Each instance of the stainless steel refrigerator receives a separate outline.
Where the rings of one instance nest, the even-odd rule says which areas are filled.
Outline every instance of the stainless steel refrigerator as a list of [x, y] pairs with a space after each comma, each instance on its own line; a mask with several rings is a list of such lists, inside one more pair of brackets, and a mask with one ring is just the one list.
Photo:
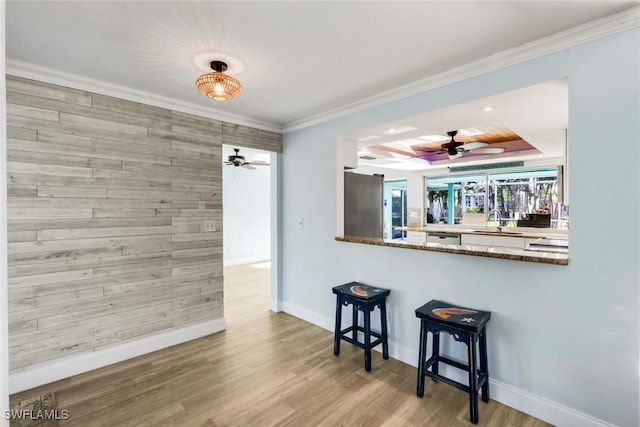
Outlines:
[[344, 177], [344, 236], [372, 237], [383, 238], [383, 203], [384, 175], [368, 175], [358, 174], [351, 172], [345, 172]]

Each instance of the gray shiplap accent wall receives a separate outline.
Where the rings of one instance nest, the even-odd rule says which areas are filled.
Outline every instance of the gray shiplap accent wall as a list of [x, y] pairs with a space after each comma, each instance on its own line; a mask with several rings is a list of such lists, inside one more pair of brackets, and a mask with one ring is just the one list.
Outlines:
[[[30, 80], [7, 77], [9, 285], [10, 371], [77, 353], [97, 350], [157, 333], [222, 317], [222, 210], [221, 143], [282, 152], [282, 135], [275, 133]], [[215, 231], [204, 231], [204, 221], [215, 221]]]

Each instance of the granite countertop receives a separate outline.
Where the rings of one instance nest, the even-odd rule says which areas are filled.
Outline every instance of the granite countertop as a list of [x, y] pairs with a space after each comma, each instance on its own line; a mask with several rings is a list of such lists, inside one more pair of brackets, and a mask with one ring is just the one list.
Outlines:
[[[393, 241], [380, 238], [376, 238], [349, 236], [335, 237], [336, 241], [394, 247], [450, 253], [514, 260], [563, 265], [568, 265], [569, 261], [568, 257], [568, 253], [562, 253], [535, 251], [531, 251], [523, 249], [495, 247], [489, 247], [463, 244], [459, 245], [450, 244], [430, 243], [419, 244], [402, 241]], [[431, 231], [432, 227], [418, 227], [428, 229]], [[539, 234], [532, 237], [543, 237]], [[409, 231], [412, 231], [413, 227], [409, 227]], [[413, 230], [416, 231], [428, 231], [426, 230]], [[449, 232], [453, 232], [449, 228]], [[494, 235], [497, 233], [490, 233]]]

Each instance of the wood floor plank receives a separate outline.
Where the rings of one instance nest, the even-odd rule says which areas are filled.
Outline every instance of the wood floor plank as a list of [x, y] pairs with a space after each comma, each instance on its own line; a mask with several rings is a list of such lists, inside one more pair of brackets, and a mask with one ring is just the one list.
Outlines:
[[[373, 353], [373, 371], [364, 372], [362, 349], [343, 344], [339, 358], [333, 355], [333, 337], [330, 332], [283, 313], [270, 313], [270, 270], [254, 265], [230, 266], [224, 268], [225, 331], [172, 347], [12, 396], [12, 403], [28, 398], [34, 393], [55, 392], [58, 408], [68, 410], [71, 419], [59, 421], [61, 426], [278, 426], [468, 426], [468, 394], [442, 383], [427, 381], [424, 399], [416, 398], [416, 369], [394, 359], [384, 360], [378, 352]], [[480, 402], [480, 426], [542, 427], [548, 424], [492, 400], [488, 404]]]

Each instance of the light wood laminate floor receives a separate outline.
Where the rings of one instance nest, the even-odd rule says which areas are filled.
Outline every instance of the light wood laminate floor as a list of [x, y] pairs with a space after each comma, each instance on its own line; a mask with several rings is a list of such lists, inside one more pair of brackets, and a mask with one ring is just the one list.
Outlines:
[[[286, 314], [269, 312], [269, 270], [248, 265], [225, 268], [225, 308], [228, 327], [225, 331], [12, 396], [13, 403], [51, 390], [56, 393], [58, 409], [68, 409], [71, 419], [59, 422], [61, 426], [345, 426], [457, 426], [472, 425], [468, 420], [468, 395], [446, 384], [427, 381], [424, 399], [416, 398], [416, 369], [396, 360], [383, 360], [379, 352], [373, 352], [373, 371], [364, 372], [362, 350], [343, 342], [340, 357], [333, 356], [333, 337], [330, 332]], [[480, 426], [538, 427], [548, 425], [492, 400], [488, 405], [480, 401]]]

